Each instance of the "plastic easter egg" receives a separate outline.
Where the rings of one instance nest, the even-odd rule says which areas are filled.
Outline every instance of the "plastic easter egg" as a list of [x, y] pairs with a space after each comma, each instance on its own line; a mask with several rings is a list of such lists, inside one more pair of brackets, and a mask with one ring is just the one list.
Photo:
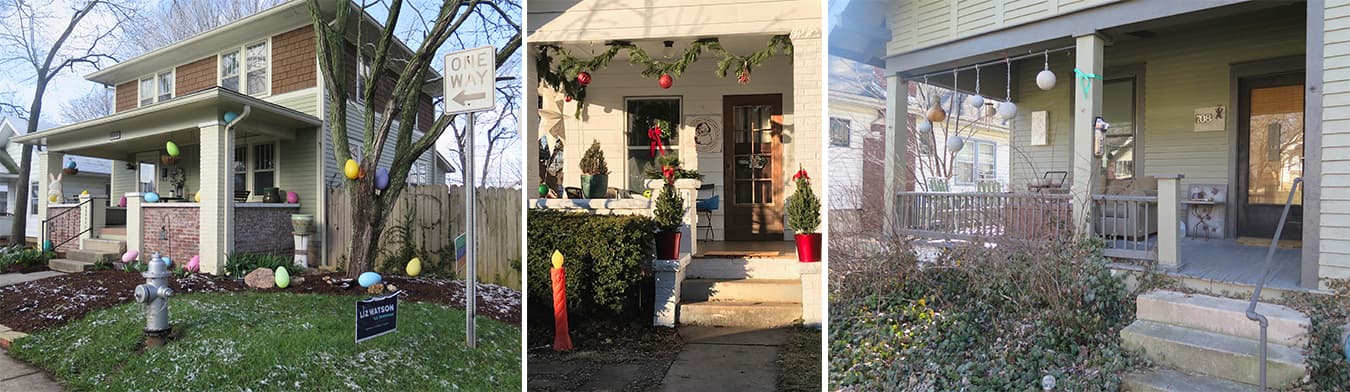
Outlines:
[[165, 255], [160, 257], [162, 258], [161, 259], [164, 264], [165, 264], [166, 268], [171, 268], [173, 263], [171, 258], [169, 256]]
[[125, 196], [121, 197], [120, 196], [118, 203], [117, 202], [118, 207], [126, 207], [127, 205], [127, 199]]
[[998, 115], [1005, 120], [1009, 120], [1015, 117], [1017, 113], [1017, 107], [1014, 103], [1010, 102], [1004, 102], [1000, 104], [997, 110]]
[[358, 178], [359, 172], [359, 166], [354, 159], [348, 159], [344, 166], [344, 175], [349, 179], [354, 180]]
[[389, 175], [389, 171], [384, 168], [377, 168], [375, 175], [375, 184], [376, 188], [382, 190], [387, 189], [390, 180]]
[[1056, 86], [1057, 79], [1054, 73], [1047, 68], [1039, 72], [1036, 78], [1036, 83], [1039, 88], [1047, 91], [1052, 89]]
[[984, 103], [984, 98], [980, 95], [976, 94], [968, 97], [966, 101], [967, 104], [973, 107], [978, 108], [982, 107]]
[[143, 197], [146, 202], [153, 203], [160, 201], [160, 197], [157, 193], [153, 192], [148, 192], [143, 195]]
[[129, 263], [137, 260], [139, 255], [139, 251], [135, 249], [131, 249], [124, 253], [121, 259], [125, 263]]
[[290, 276], [285, 267], [278, 267], [275, 271], [274, 275], [275, 279], [276, 286], [283, 289], [288, 287], [290, 282]]
[[223, 116], [224, 121], [227, 123], [233, 122], [238, 116], [236, 113], [232, 112], [226, 112]]
[[200, 255], [194, 255], [189, 262], [185, 265], [185, 269], [191, 272], [195, 272], [199, 271], [200, 265]]
[[199, 189], [194, 195], [194, 201], [200, 203], [201, 201], [201, 192]]
[[54, 245], [52, 241], [50, 240], [46, 240], [43, 245], [43, 250], [46, 251], [53, 251], [54, 249]]
[[77, 163], [73, 160], [68, 160], [66, 164], [66, 168], [72, 169], [76, 169], [77, 167]]
[[180, 150], [178, 146], [172, 141], [167, 141], [165, 145], [165, 149], [169, 156], [174, 157], [178, 157], [180, 154]]
[[382, 281], [382, 277], [378, 273], [372, 272], [364, 272], [358, 276], [357, 280], [359, 285], [363, 287], [369, 287], [373, 285]]
[[406, 271], [407, 275], [415, 277], [419, 275], [422, 270], [422, 265], [420, 259], [414, 256], [409, 262], [406, 267]]
[[49, 202], [52, 203], [58, 203], [59, 201], [59, 196], [55, 194], [50, 194], [49, 197]]
[[83, 191], [79, 194], [82, 196], [89, 196], [90, 194], [88, 190], [81, 190]]
[[286, 202], [292, 204], [298, 204], [299, 202], [299, 196], [296, 192], [290, 191], [291, 192], [287, 192], [286, 198]]

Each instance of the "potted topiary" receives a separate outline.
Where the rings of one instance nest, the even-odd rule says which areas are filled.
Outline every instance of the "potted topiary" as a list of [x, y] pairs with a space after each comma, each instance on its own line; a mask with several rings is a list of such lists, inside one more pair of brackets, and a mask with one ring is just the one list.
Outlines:
[[679, 259], [682, 233], [680, 229], [683, 224], [684, 212], [684, 202], [673, 184], [674, 176], [667, 175], [665, 184], [656, 199], [654, 218], [657, 225], [656, 241], [657, 259]]
[[820, 215], [820, 201], [812, 190], [807, 173], [804, 169], [801, 169], [792, 177], [796, 185], [796, 191], [792, 196], [788, 197], [786, 203], [788, 226], [794, 231], [798, 257], [800, 262], [816, 262], [820, 260], [821, 246], [821, 234], [816, 231], [821, 222]]
[[580, 163], [580, 168], [582, 172], [581, 179], [581, 187], [583, 196], [587, 198], [596, 199], [605, 199], [608, 187], [608, 177], [609, 171], [602, 151], [598, 142], [594, 140], [592, 144], [585, 153]]

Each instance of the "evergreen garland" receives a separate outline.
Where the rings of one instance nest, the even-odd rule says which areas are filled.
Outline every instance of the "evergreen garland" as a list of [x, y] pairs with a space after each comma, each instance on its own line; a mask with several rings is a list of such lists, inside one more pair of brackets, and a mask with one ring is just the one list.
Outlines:
[[582, 109], [585, 105], [585, 88], [575, 79], [580, 72], [592, 72], [606, 67], [620, 51], [628, 51], [630, 64], [644, 67], [640, 75], [649, 78], [658, 78], [665, 73], [677, 78], [692, 64], [698, 61], [706, 50], [721, 56], [715, 74], [720, 77], [725, 77], [735, 67], [741, 83], [748, 83], [751, 71], [770, 57], [780, 54], [791, 56], [793, 52], [793, 45], [788, 35], [774, 35], [764, 49], [743, 56], [733, 53], [723, 47], [717, 38], [705, 38], [694, 41], [675, 61], [655, 60], [641, 48], [628, 41], [614, 41], [607, 43], [608, 49], [590, 58], [574, 57], [569, 50], [556, 45], [539, 45], [535, 67], [538, 79], [541, 83], [578, 101], [576, 116], [579, 117]]

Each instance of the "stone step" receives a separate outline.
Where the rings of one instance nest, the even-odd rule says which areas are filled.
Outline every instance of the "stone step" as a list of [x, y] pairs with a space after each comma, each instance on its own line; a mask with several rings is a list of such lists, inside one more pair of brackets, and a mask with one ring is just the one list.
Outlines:
[[686, 269], [686, 279], [717, 279], [721, 280], [744, 279], [799, 279], [798, 262], [794, 259], [768, 258], [693, 258]]
[[119, 241], [125, 242], [127, 238], [125, 234], [101, 233], [97, 236], [101, 239]]
[[743, 301], [705, 301], [679, 304], [678, 320], [680, 324], [687, 325], [720, 326], [770, 328], [792, 325], [802, 318], [802, 307], [801, 303], [778, 302]]
[[73, 250], [65, 252], [68, 259], [93, 263], [96, 263], [102, 261], [108, 261], [108, 262], [120, 260], [121, 254], [120, 252], [110, 252], [87, 250], [80, 249], [82, 250]]
[[86, 238], [80, 240], [81, 242], [80, 249], [87, 251], [110, 252], [121, 254], [126, 252], [126, 241], [103, 238]]
[[[1259, 384], [1259, 344], [1256, 340], [1143, 320], [1137, 320], [1120, 332], [1126, 349], [1141, 351], [1153, 361], [1182, 371], [1221, 378], [1248, 384]], [[1306, 372], [1305, 360], [1300, 348], [1268, 343], [1267, 378], [1269, 387], [1280, 388], [1290, 385], [1303, 377]]]
[[1260, 391], [1258, 386], [1240, 383], [1228, 380], [1206, 376], [1188, 374], [1169, 369], [1161, 368], [1132, 373], [1124, 375], [1122, 388], [1124, 391], [1137, 392], [1251, 392]]
[[66, 259], [51, 259], [49, 262], [49, 268], [56, 271], [71, 273], [77, 273], [92, 270], [95, 264], [91, 262]]
[[747, 301], [802, 302], [802, 287], [799, 279], [744, 279], [728, 280], [706, 279], [685, 279], [681, 289], [681, 302], [719, 301], [730, 301], [734, 300]]
[[[1251, 339], [1259, 339], [1260, 328], [1258, 322], [1247, 319], [1245, 311], [1250, 301], [1202, 295], [1188, 294], [1165, 290], [1156, 290], [1137, 297], [1137, 319], [1156, 322]], [[1286, 306], [1258, 302], [1257, 311], [1266, 316], [1269, 322], [1268, 333], [1268, 342], [1300, 347], [1305, 346], [1310, 322], [1306, 315]]]

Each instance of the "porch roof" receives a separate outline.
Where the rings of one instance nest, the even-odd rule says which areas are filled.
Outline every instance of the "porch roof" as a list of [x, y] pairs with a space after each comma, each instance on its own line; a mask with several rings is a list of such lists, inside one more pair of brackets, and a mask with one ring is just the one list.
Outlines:
[[[178, 97], [172, 100], [78, 123], [15, 137], [14, 142], [47, 146], [49, 150], [75, 153], [80, 155], [126, 161], [133, 152], [157, 150], [178, 131], [197, 129], [200, 124], [221, 121], [221, 114], [228, 112], [240, 113], [246, 105], [252, 107], [250, 115], [237, 126], [237, 130], [243, 134], [271, 135], [282, 139], [294, 139], [296, 128], [318, 127], [323, 123], [320, 119], [282, 106], [223, 88], [215, 87]], [[199, 135], [195, 132], [188, 132], [173, 139], [180, 144], [195, 144]]]

